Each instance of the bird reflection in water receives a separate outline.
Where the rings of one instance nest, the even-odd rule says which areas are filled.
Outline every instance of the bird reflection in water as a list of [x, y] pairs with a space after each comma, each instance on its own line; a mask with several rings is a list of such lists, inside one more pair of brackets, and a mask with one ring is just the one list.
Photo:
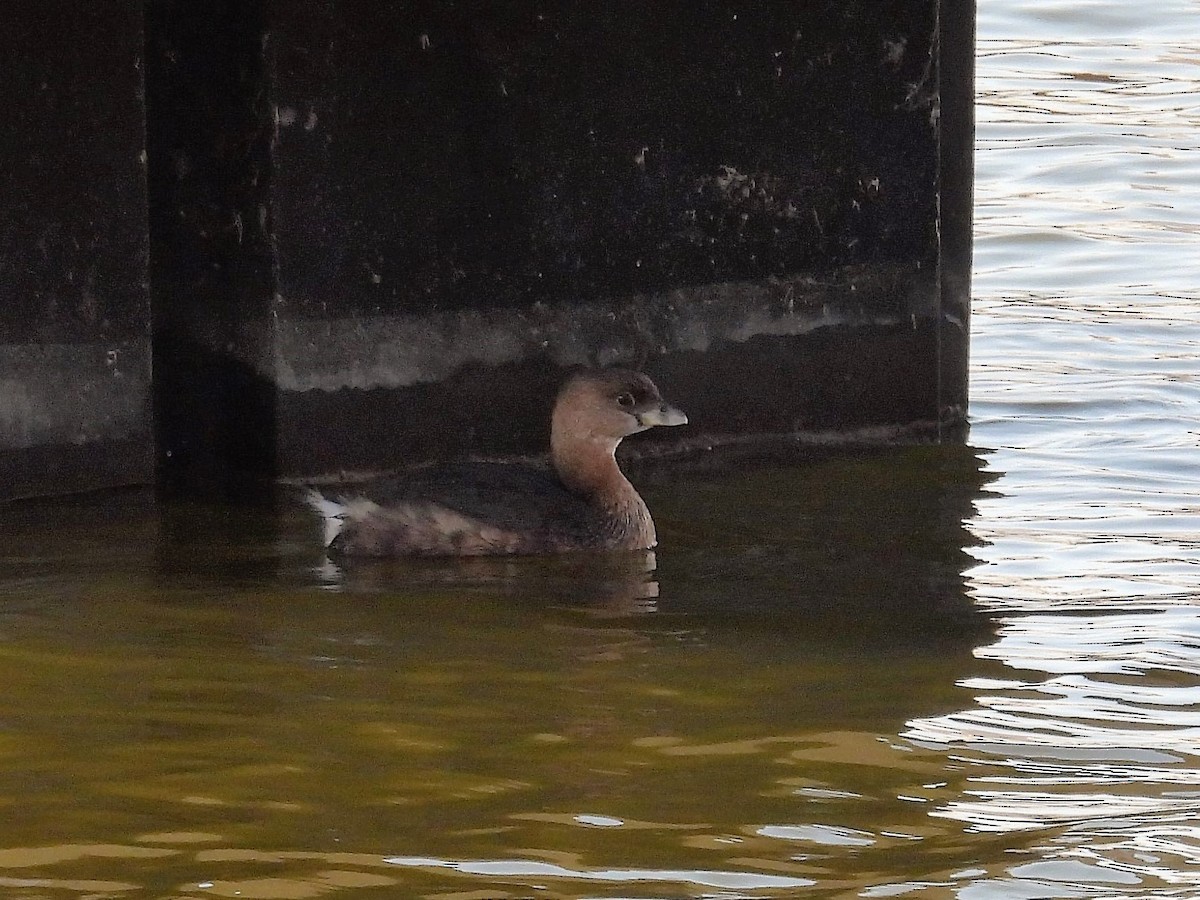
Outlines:
[[328, 590], [353, 592], [393, 592], [399, 584], [407, 591], [433, 591], [450, 588], [456, 592], [531, 598], [606, 618], [647, 615], [658, 611], [659, 584], [656, 577], [657, 561], [653, 550], [637, 550], [616, 552], [563, 554], [543, 557], [478, 557], [333, 560], [325, 557], [313, 570], [321, 586]]

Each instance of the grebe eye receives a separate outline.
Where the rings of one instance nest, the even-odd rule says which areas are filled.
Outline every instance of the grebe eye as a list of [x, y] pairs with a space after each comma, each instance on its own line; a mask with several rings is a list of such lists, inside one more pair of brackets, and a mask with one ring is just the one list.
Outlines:
[[627, 408], [634, 405], [634, 398], [631, 393], [626, 392], [617, 396], [616, 401], [621, 407]]

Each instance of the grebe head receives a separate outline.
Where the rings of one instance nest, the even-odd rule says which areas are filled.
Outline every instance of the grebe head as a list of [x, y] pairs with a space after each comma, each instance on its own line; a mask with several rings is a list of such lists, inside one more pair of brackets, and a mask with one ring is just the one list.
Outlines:
[[686, 424], [688, 420], [682, 411], [664, 402], [655, 384], [645, 374], [623, 369], [608, 369], [580, 373], [568, 381], [558, 393], [552, 423], [552, 443], [567, 440], [582, 440], [598, 442], [615, 448], [622, 438], [655, 426], [670, 426]]

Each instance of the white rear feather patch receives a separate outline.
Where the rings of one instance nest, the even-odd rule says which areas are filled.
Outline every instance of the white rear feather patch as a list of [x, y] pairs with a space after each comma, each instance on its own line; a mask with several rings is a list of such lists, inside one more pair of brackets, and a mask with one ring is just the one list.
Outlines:
[[366, 531], [351, 538], [351, 553], [362, 552], [361, 545], [365, 542], [368, 547], [378, 539], [379, 533], [394, 531], [404, 535], [406, 540], [415, 546], [432, 548], [431, 552], [458, 555], [471, 555], [519, 552], [523, 536], [433, 502], [423, 501], [386, 507], [360, 496], [327, 496], [314, 487], [304, 491], [303, 499], [321, 518], [325, 547], [329, 546], [349, 524], [361, 522]]
[[326, 497], [315, 488], [311, 488], [305, 492], [304, 498], [307, 504], [320, 516], [322, 521], [324, 546], [328, 546], [340, 532], [345, 523], [346, 508], [343, 504]]
[[348, 521], [363, 518], [379, 508], [375, 503], [364, 498], [329, 498], [313, 487], [305, 492], [304, 498], [308, 505], [322, 517], [324, 544], [327, 548], [339, 534]]

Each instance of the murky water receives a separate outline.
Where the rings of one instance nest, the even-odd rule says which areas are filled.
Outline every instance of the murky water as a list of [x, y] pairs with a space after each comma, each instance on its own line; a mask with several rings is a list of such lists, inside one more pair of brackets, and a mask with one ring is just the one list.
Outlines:
[[931, 847], [960, 869], [977, 853], [958, 822], [930, 818], [931, 803], [956, 796], [957, 764], [900, 736], [910, 716], [945, 714], [971, 701], [959, 681], [980, 671], [971, 648], [993, 640], [991, 619], [968, 597], [965, 520], [988, 477], [970, 449], [955, 447], [880, 452], [780, 469], [740, 465], [738, 474], [671, 476], [672, 489], [649, 489], [664, 541], [660, 553], [558, 560], [369, 563], [342, 570], [325, 562], [300, 510], [173, 508], [160, 514], [140, 495], [20, 507], [19, 536], [0, 561], [0, 804], [0, 886], [27, 895], [308, 897], [341, 890], [395, 896], [784, 896], [801, 887], [870, 886], [926, 870]]
[[17, 898], [622, 897], [960, 896], [968, 899], [1195, 895], [1200, 878], [1200, 322], [1200, 6], [1180, 0], [1138, 5], [998, 1], [980, 5], [978, 212], [972, 447], [919, 448], [813, 460], [796, 467], [643, 476], [663, 541], [656, 558], [328, 566], [298, 509], [158, 508], [138, 494], [8, 508], [0, 564], [0, 896]]

